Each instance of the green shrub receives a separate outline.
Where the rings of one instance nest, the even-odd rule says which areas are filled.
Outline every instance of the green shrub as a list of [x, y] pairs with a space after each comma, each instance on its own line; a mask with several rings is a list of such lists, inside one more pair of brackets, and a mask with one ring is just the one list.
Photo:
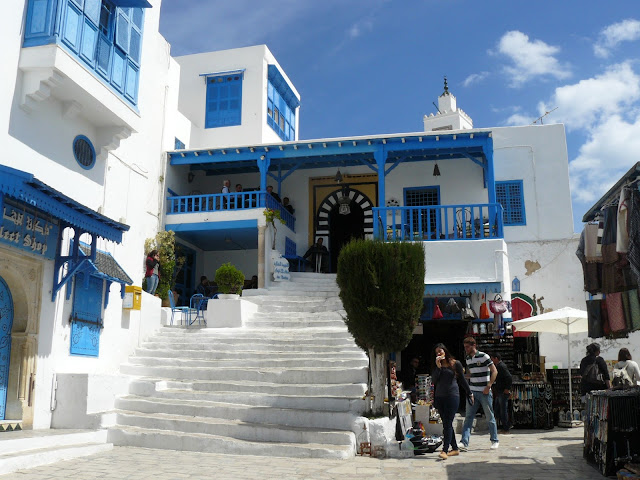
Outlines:
[[220, 292], [224, 294], [241, 294], [241, 293], [245, 278], [242, 272], [230, 263], [225, 263], [215, 271], [215, 281]]
[[375, 241], [355, 240], [342, 248], [338, 261], [337, 281], [340, 288], [340, 297], [347, 313], [346, 324], [358, 345], [365, 350], [373, 348], [376, 352], [387, 353], [404, 349], [412, 337], [412, 333], [422, 310], [425, 270], [423, 247], [421, 243], [397, 242], [386, 243]]
[[[177, 274], [184, 264], [185, 257], [176, 254], [175, 232], [171, 231], [159, 231], [154, 238], [149, 238], [145, 240], [145, 259], [149, 252], [153, 250], [158, 250], [159, 256], [159, 280], [156, 294], [162, 299], [168, 299], [168, 292], [174, 288]], [[146, 278], [142, 285], [146, 286]]]

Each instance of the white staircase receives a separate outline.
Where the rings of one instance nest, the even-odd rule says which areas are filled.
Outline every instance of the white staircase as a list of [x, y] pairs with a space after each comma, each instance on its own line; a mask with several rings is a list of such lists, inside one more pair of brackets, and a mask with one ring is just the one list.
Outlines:
[[367, 357], [355, 344], [342, 319], [343, 312], [334, 275], [294, 273], [291, 281], [264, 290], [244, 292], [243, 298], [258, 304], [258, 312], [241, 328], [215, 329], [166, 327], [138, 349], [121, 371], [133, 376], [129, 395], [117, 400], [117, 425], [109, 430], [109, 441], [119, 445], [239, 454], [311, 457], [346, 458], [355, 454], [355, 419], [363, 411], [367, 374]]
[[11, 473], [19, 470], [37, 467], [65, 460], [91, 455], [112, 449], [114, 445], [107, 443], [107, 432], [103, 430], [92, 431], [88, 430], [74, 430], [53, 429], [49, 430], [29, 430], [6, 432], [0, 433], [0, 475]]

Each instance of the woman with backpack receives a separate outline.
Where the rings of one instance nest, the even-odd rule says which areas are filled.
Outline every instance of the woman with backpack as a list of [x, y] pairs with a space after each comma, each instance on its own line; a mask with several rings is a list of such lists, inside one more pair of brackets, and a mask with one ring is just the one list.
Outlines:
[[583, 358], [580, 364], [581, 386], [581, 392], [583, 403], [586, 401], [586, 394], [595, 390], [602, 390], [611, 388], [610, 377], [606, 363], [600, 355], [600, 344], [596, 343], [592, 343], [586, 347], [586, 351], [587, 355]]
[[632, 356], [627, 348], [621, 348], [618, 355], [618, 363], [614, 366], [612, 383], [614, 387], [621, 387], [636, 386], [640, 380], [640, 370], [638, 364], [634, 361], [632, 361]]

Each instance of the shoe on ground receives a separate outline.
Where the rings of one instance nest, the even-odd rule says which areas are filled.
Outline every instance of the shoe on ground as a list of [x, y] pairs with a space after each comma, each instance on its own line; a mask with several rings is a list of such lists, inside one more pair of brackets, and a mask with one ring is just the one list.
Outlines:
[[443, 451], [442, 450], [438, 456], [443, 460], [446, 460], [448, 458], [448, 454], [445, 452]]
[[492, 442], [491, 447], [489, 448], [494, 449], [498, 449], [499, 447], [499, 442]]
[[447, 453], [448, 457], [457, 456], [459, 455], [459, 451], [457, 450], [451, 450]]
[[466, 452], [468, 449], [468, 445], [466, 445], [463, 443], [462, 442], [459, 446], [459, 451], [462, 452]]

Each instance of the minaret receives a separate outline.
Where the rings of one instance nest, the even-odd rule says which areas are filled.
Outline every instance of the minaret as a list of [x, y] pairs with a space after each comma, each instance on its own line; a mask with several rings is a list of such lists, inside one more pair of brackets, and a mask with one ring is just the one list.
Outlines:
[[473, 129], [473, 124], [472, 119], [463, 111], [457, 108], [456, 98], [449, 90], [446, 75], [444, 78], [444, 90], [438, 99], [438, 113], [424, 116], [424, 132], [432, 131], [453, 130]]

